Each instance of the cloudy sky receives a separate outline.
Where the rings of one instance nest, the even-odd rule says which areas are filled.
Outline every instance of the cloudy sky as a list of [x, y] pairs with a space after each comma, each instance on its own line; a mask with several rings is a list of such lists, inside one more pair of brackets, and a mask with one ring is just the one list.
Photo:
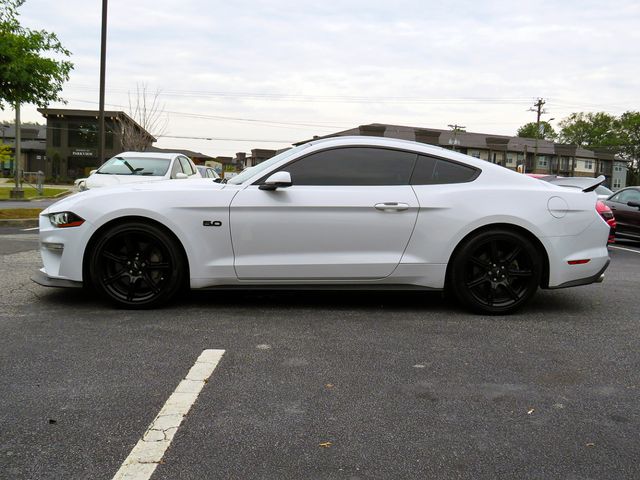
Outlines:
[[[159, 90], [167, 119], [166, 136], [160, 138], [157, 147], [191, 149], [211, 155], [229, 155], [254, 148], [280, 148], [300, 140], [374, 122], [446, 129], [449, 124], [464, 125], [468, 131], [513, 135], [522, 124], [535, 120], [535, 114], [528, 110], [539, 96], [547, 101], [545, 118], [557, 121], [576, 111], [604, 111], [616, 114], [640, 108], [640, 3], [636, 0], [491, 1], [375, 0], [308, 1], [304, 0], [109, 0], [106, 108], [128, 110], [128, 92], [135, 92], [137, 84], [146, 84], [149, 91]], [[76, 65], [63, 93], [69, 108], [98, 109], [101, 0], [28, 0], [20, 10], [23, 26], [56, 32]], [[32, 106], [23, 108], [24, 120], [44, 121]], [[11, 112], [0, 112], [1, 119], [10, 119]]]

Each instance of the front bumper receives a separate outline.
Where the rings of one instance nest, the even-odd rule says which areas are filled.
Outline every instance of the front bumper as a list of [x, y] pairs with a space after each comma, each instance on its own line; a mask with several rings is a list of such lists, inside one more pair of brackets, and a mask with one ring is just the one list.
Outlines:
[[39, 269], [31, 276], [31, 280], [40, 285], [48, 287], [76, 288], [83, 288], [83, 282], [49, 277], [44, 271], [44, 269]]

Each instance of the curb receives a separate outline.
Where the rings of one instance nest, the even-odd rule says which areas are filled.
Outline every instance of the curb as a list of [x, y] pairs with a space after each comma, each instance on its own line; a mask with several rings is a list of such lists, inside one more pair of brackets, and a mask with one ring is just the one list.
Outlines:
[[39, 225], [39, 221], [36, 217], [36, 219], [4, 219], [0, 220], [0, 228], [3, 227], [36, 227]]

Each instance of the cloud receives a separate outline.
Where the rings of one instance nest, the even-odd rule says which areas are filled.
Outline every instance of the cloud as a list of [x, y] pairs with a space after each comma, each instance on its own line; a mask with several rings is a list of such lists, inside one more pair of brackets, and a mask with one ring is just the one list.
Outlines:
[[[636, 79], [640, 77], [639, 29], [640, 8], [636, 1], [597, 2], [593, 1], [467, 1], [447, 2], [399, 0], [395, 2], [345, 0], [339, 3], [283, 0], [192, 1], [138, 1], [110, 0], [109, 9], [107, 104], [127, 105], [127, 91], [135, 89], [136, 82], [146, 82], [152, 90], [162, 89], [166, 111], [239, 118], [333, 125], [326, 128], [202, 118], [170, 113], [169, 131], [175, 135], [274, 140], [273, 144], [162, 139], [161, 146], [190, 148], [212, 154], [227, 154], [260, 146], [280, 147], [280, 139], [293, 141], [364, 123], [387, 122], [428, 127], [442, 127], [455, 122], [486, 133], [514, 134], [518, 127], [534, 118], [527, 109], [539, 95], [547, 98], [549, 111], [557, 118], [575, 111], [604, 110], [614, 113], [640, 108]], [[41, 0], [30, 0], [21, 8], [23, 24], [57, 32], [64, 43], [74, 54], [75, 69], [64, 93], [74, 108], [97, 108], [100, 22], [99, 2], [67, 0], [63, 4]]]

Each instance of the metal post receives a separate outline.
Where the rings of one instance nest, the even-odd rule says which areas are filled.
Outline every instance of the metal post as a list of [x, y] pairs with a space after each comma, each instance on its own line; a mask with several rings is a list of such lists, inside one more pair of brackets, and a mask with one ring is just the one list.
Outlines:
[[101, 44], [100, 78], [99, 109], [99, 116], [98, 141], [99, 145], [98, 152], [98, 160], [100, 164], [104, 161], [105, 155], [105, 116], [104, 112], [105, 92], [105, 78], [106, 56], [107, 15], [107, 0], [102, 0], [102, 21]]

